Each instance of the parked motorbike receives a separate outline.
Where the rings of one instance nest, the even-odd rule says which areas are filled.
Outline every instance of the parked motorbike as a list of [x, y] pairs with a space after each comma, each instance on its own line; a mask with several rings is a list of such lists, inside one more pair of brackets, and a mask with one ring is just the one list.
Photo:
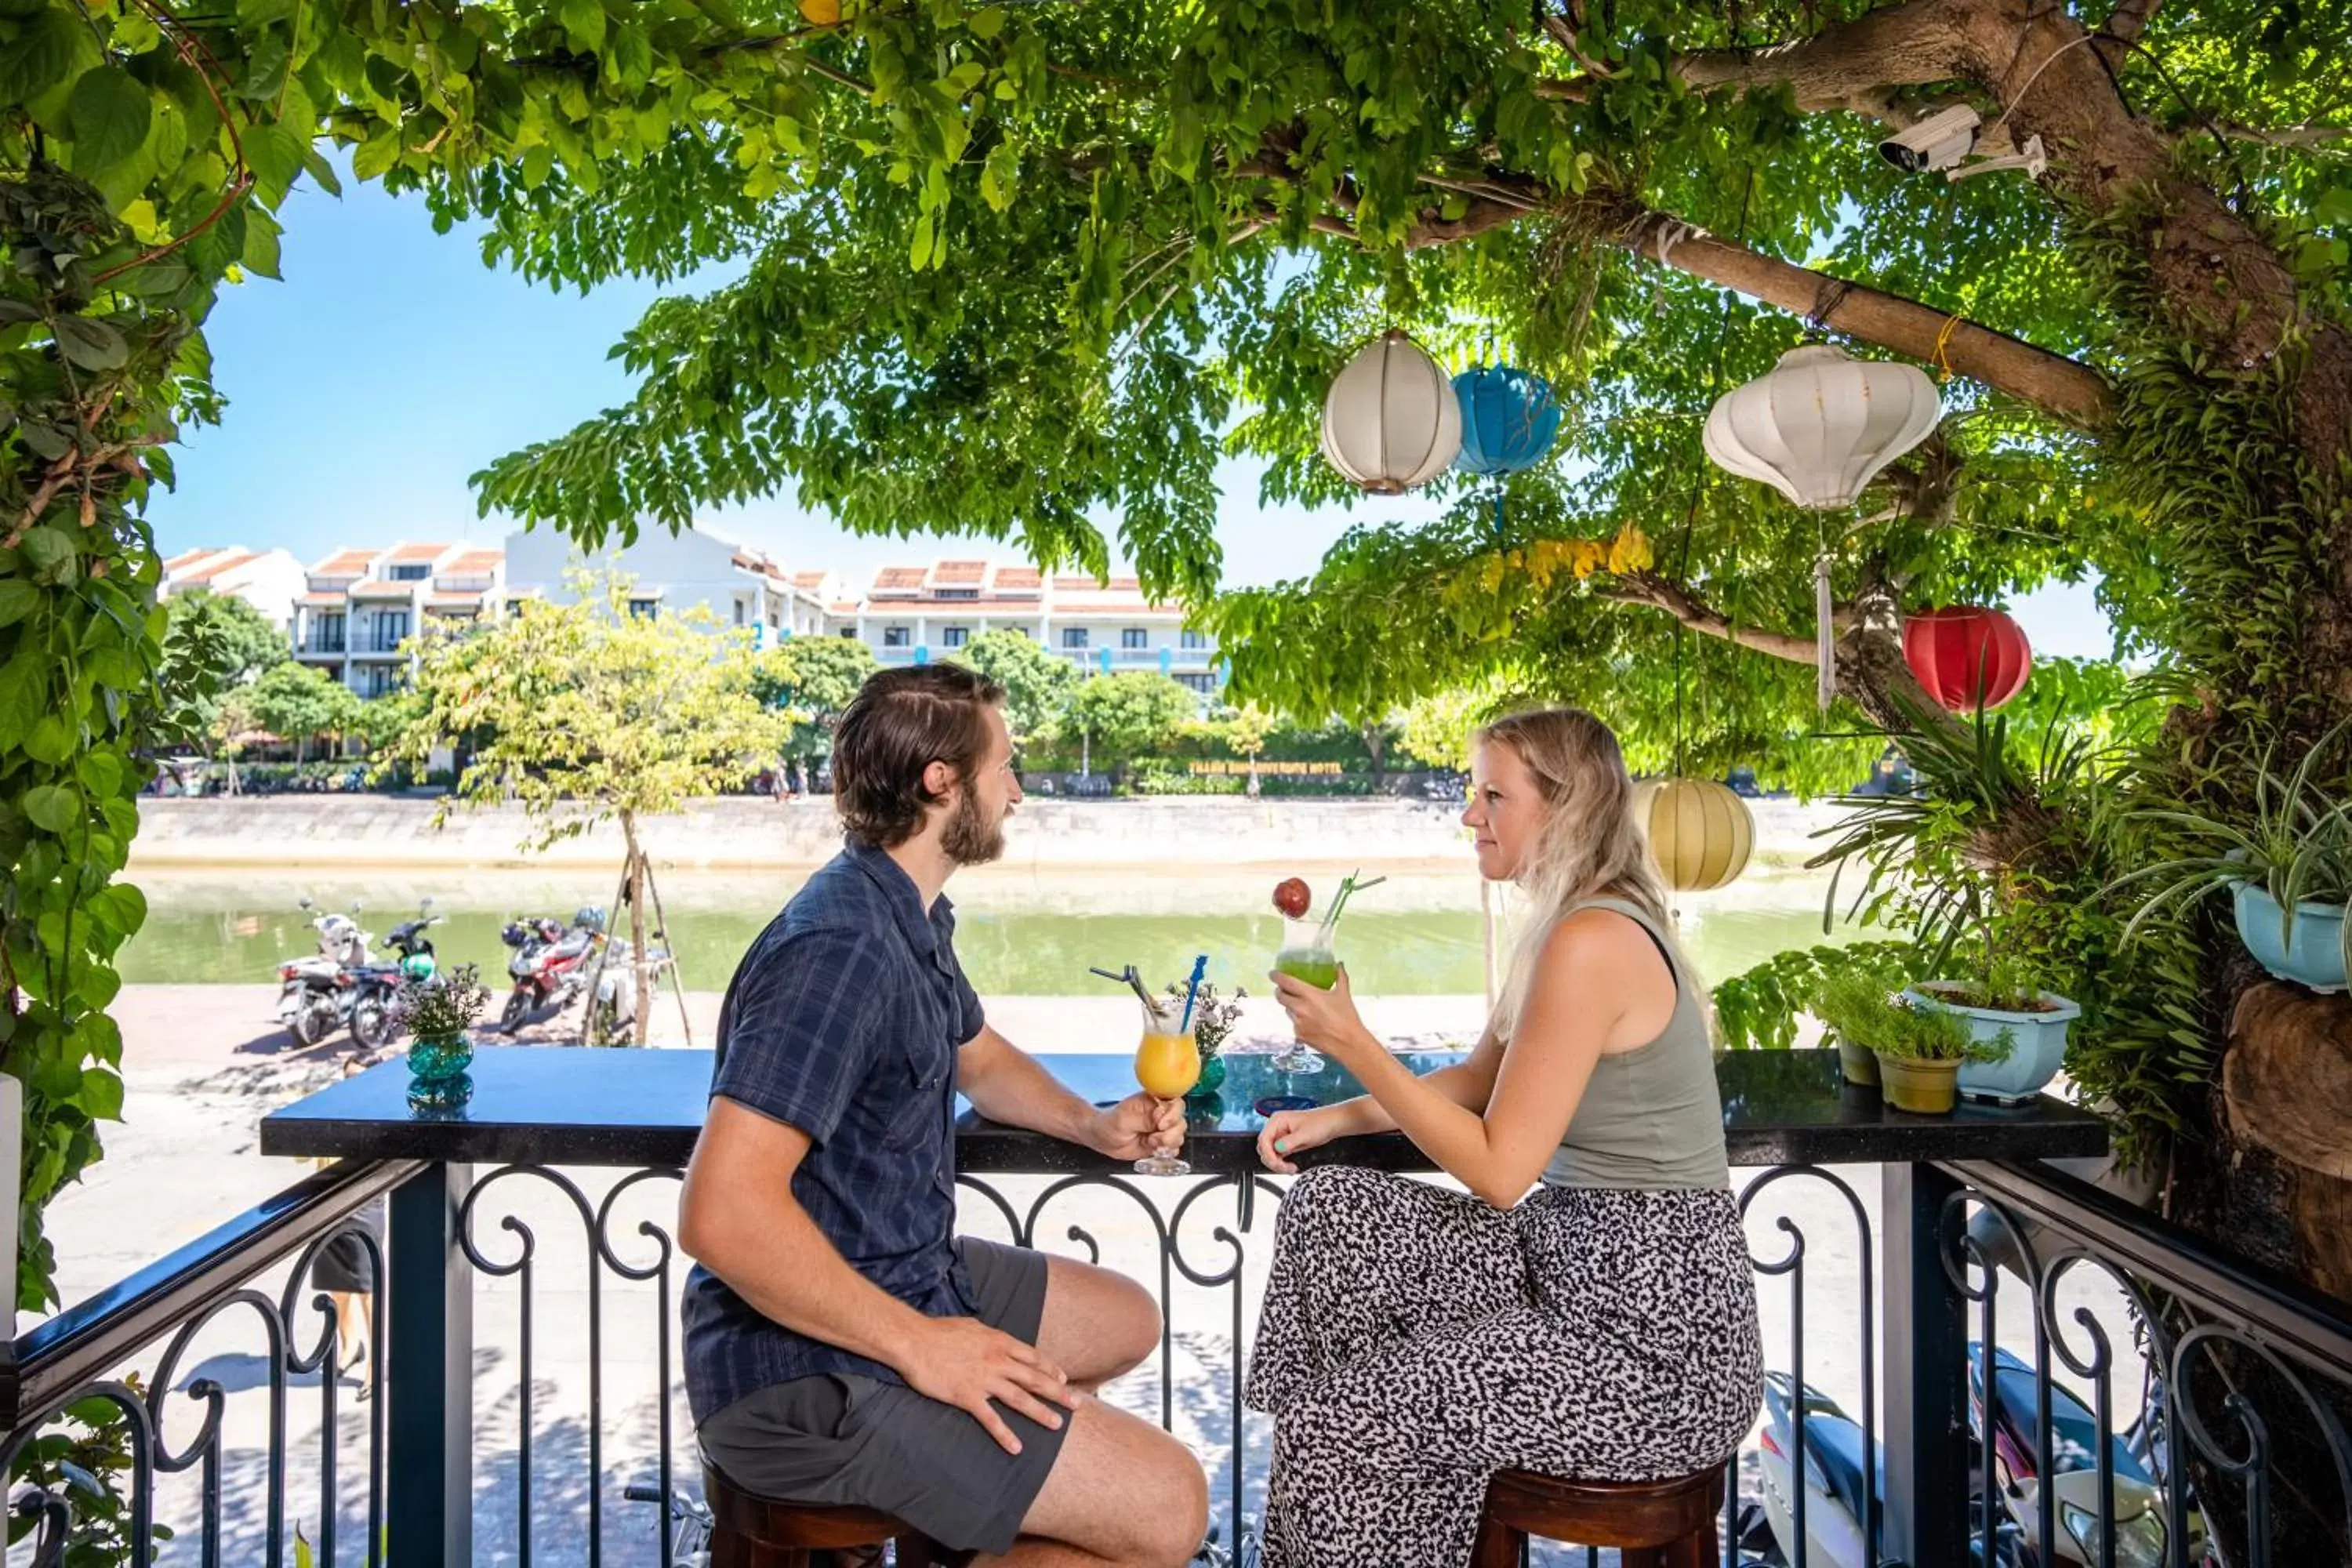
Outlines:
[[395, 925], [386, 940], [388, 947], [399, 955], [395, 962], [366, 964], [356, 973], [349, 1025], [352, 1041], [363, 1050], [378, 1050], [391, 1042], [399, 1032], [392, 1017], [391, 1004], [401, 984], [406, 980], [430, 980], [437, 972], [437, 958], [433, 942], [424, 933], [440, 920], [430, 913], [434, 900], [428, 896], [420, 901], [419, 918]]
[[[280, 963], [278, 973], [282, 986], [276, 1012], [298, 1046], [306, 1048], [325, 1039], [338, 1026], [351, 1022], [359, 973], [369, 964], [373, 934], [362, 931], [352, 917], [361, 911], [355, 900], [350, 916], [331, 912], [312, 918], [317, 951], [313, 955]], [[306, 912], [314, 906], [307, 896], [299, 904]]]
[[[624, 938], [599, 938], [607, 947], [596, 982], [596, 992], [583, 1019], [583, 1043], [591, 1046], [618, 1046], [631, 1043], [637, 1001], [634, 945]], [[675, 959], [667, 948], [649, 943], [645, 961], [648, 987]]]
[[501, 932], [502, 940], [513, 952], [507, 968], [515, 982], [501, 1013], [499, 1029], [512, 1035], [536, 1013], [551, 1009], [561, 1011], [585, 986], [604, 919], [603, 909], [588, 905], [576, 912], [568, 930], [551, 919], [521, 919], [509, 922]]

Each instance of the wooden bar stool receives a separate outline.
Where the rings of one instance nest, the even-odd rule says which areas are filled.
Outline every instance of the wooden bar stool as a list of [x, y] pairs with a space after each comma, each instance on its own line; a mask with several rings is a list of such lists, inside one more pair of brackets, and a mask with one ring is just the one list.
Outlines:
[[1664, 1481], [1628, 1482], [1564, 1480], [1516, 1470], [1498, 1471], [1490, 1482], [1473, 1560], [1474, 1568], [1517, 1568], [1528, 1536], [1620, 1551], [1622, 1568], [1715, 1568], [1719, 1562], [1717, 1525], [1725, 1497], [1725, 1468], [1721, 1464], [1695, 1474]]
[[709, 1551], [711, 1568], [813, 1568], [844, 1548], [878, 1547], [896, 1542], [898, 1568], [950, 1568], [967, 1562], [971, 1553], [948, 1551], [902, 1521], [876, 1510], [860, 1507], [794, 1503], [759, 1497], [740, 1488], [706, 1465], [704, 1471], [705, 1498], [715, 1520]]

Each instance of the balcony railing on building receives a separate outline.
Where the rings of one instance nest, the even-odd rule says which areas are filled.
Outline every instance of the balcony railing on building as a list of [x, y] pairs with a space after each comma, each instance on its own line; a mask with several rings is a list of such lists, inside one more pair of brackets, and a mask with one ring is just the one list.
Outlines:
[[[283, 1563], [673, 1563], [679, 1518], [625, 1500], [628, 1489], [691, 1505], [698, 1474], [677, 1392], [676, 1188], [709, 1069], [704, 1052], [577, 1053], [515, 1048], [482, 1059], [551, 1108], [541, 1123], [504, 1114], [484, 1089], [469, 1126], [364, 1116], [377, 1068], [264, 1123], [264, 1149], [341, 1145], [358, 1152], [16, 1340], [0, 1382], [17, 1478], [19, 1521], [133, 1541], [160, 1519], [176, 1530], [159, 1562]], [[1886, 1129], [1876, 1111], [1844, 1103], [1813, 1123], [1788, 1110], [1823, 1071], [1815, 1053], [1755, 1053], [1726, 1059], [1727, 1103], [1781, 1414], [1731, 1464], [1725, 1565], [2297, 1568], [2331, 1563], [2352, 1535], [2352, 1451], [2341, 1415], [2352, 1393], [2352, 1314], [2037, 1158], [1969, 1159], [1969, 1150], [2085, 1148], [2087, 1117], [2050, 1113]], [[1159, 1356], [1112, 1393], [1183, 1433], [1204, 1456], [1218, 1506], [1213, 1555], [1228, 1552], [1263, 1500], [1267, 1428], [1237, 1402], [1255, 1303], [1286, 1184], [1242, 1163], [1247, 1141], [1202, 1139], [1192, 1181], [1144, 1181], [1066, 1146], [1042, 1162], [1033, 1136], [967, 1122], [959, 1151], [965, 1220], [974, 1230], [1128, 1268], [1155, 1289], [1167, 1327]], [[336, 1237], [369, 1259], [378, 1397], [359, 1405], [323, 1367], [334, 1346], [333, 1314], [312, 1276]], [[1842, 1388], [1853, 1422], [1790, 1417], [1788, 1394], [1817, 1384]], [[122, 1467], [91, 1473], [106, 1448], [36, 1444], [110, 1424]], [[1884, 1155], [1893, 1138], [1916, 1152], [1875, 1173], [1810, 1162]], [[1062, 1071], [1119, 1071], [1117, 1058], [1047, 1058]], [[379, 1202], [389, 1209], [383, 1242], [361, 1219]], [[1822, 1300], [1832, 1271], [1851, 1288]]]

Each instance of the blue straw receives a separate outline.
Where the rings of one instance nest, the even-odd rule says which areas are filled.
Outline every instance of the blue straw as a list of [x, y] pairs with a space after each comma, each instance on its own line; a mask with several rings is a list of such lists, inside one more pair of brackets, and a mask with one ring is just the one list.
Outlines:
[[1184, 1013], [1180, 1026], [1180, 1034], [1189, 1030], [1191, 1016], [1194, 1004], [1194, 999], [1204, 974], [1208, 960], [1206, 954], [1197, 955], [1190, 979], [1186, 994]]

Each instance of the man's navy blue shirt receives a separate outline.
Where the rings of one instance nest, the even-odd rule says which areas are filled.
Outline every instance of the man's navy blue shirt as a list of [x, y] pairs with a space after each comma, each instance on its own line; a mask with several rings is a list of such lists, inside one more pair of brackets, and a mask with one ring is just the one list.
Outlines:
[[[712, 1093], [806, 1132], [813, 1145], [791, 1180], [792, 1194], [849, 1264], [872, 1283], [929, 1316], [972, 1315], [977, 1299], [950, 1243], [955, 1212], [952, 1129], [955, 1050], [980, 1032], [984, 1015], [952, 952], [952, 906], [941, 896], [927, 915], [913, 880], [885, 851], [851, 845], [811, 879], [758, 938], [739, 966], [721, 1008]], [[803, 1376], [846, 1373], [901, 1383], [887, 1366], [782, 1327], [698, 1265], [684, 1291], [686, 1383], [698, 1422], [761, 1389]]]

